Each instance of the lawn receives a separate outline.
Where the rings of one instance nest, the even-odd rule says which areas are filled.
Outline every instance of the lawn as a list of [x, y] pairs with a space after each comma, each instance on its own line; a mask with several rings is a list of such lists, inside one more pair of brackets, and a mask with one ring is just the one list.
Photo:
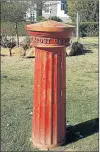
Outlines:
[[[93, 43], [98, 44], [98, 40], [99, 42], [98, 37], [82, 37], [84, 38], [80, 38], [79, 41], [82, 43], [90, 44]], [[73, 37], [73, 41], [76, 41], [78, 39], [74, 38]]]
[[[98, 114], [98, 49], [90, 45], [89, 48], [93, 51], [84, 55], [73, 57], [66, 57], [67, 62], [66, 67], [66, 82], [67, 86], [66, 93], [67, 91], [66, 98], [66, 102], [67, 114], [66, 112], [67, 119], [67, 123], [71, 125], [67, 138], [67, 142], [62, 146], [52, 149], [55, 151], [98, 151], [98, 120], [97, 122]], [[33, 104], [32, 99], [33, 94], [34, 74], [33, 75], [34, 67], [34, 58], [27, 59], [20, 57], [16, 57], [2, 56], [1, 59], [1, 151], [13, 151], [11, 152], [18, 151], [40, 151], [37, 149], [32, 147], [31, 138], [32, 126], [31, 128], [32, 112], [32, 108]], [[87, 41], [91, 42], [88, 37], [85, 42]], [[95, 38], [91, 40], [96, 41]], [[80, 132], [81, 136], [78, 136]]]

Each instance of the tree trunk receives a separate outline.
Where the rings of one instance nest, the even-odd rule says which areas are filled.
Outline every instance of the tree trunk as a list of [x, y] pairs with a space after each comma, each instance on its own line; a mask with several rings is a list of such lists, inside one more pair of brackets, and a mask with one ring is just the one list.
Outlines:
[[12, 48], [9, 48], [10, 57], [11, 55], [12, 57], [12, 51], [11, 53]]
[[15, 28], [17, 41], [16, 45], [19, 46], [19, 41], [18, 28], [18, 23], [16, 21], [16, 27]]

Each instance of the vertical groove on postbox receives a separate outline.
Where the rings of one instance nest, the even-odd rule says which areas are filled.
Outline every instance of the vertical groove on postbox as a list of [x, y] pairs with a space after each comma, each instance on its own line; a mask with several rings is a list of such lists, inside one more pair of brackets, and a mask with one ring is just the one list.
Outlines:
[[60, 142], [61, 134], [61, 127], [62, 123], [60, 121], [61, 113], [59, 113], [60, 109], [61, 95], [61, 52], [59, 52], [57, 56], [58, 57], [57, 60], [57, 76], [58, 74], [57, 81], [57, 130], [58, 136], [57, 134], [58, 138], [57, 136], [57, 142], [59, 143]]
[[47, 52], [47, 92], [46, 107], [46, 144], [50, 145], [51, 144], [51, 140], [52, 136], [51, 134], [52, 130], [51, 132], [52, 127], [51, 129], [52, 121], [51, 122], [52, 115], [51, 110], [52, 112], [52, 105], [51, 107], [52, 101], [52, 65], [53, 67], [52, 62], [52, 53], [51, 52]]
[[54, 73], [53, 80], [54, 84], [53, 85], [54, 90], [52, 91], [54, 91], [53, 102], [53, 143], [56, 144], [57, 142], [57, 71], [58, 73], [57, 68], [57, 61], [58, 57], [56, 53], [54, 51], [54, 59], [53, 57], [54, 62], [53, 73]]
[[26, 26], [27, 30], [31, 37], [31, 46], [36, 48], [35, 49], [35, 66], [34, 87], [34, 106], [33, 110], [32, 127], [32, 140], [33, 146], [34, 146], [42, 150], [47, 149], [48, 149], [62, 145], [64, 143], [66, 132], [66, 47], [70, 45], [69, 44], [72, 33], [74, 27], [70, 25], [61, 23], [54, 21], [49, 20], [49, 21], [42, 22], [34, 24], [28, 25]]
[[35, 142], [38, 142], [39, 140], [39, 119], [40, 117], [39, 112], [40, 108], [39, 110], [40, 102], [40, 80], [41, 72], [41, 68], [40, 63], [41, 65], [41, 59], [40, 61], [41, 57], [40, 55], [41, 55], [39, 51], [36, 51], [36, 60], [37, 58], [36, 65], [35, 69], [36, 67], [35, 71], [36, 69], [35, 79], [36, 83], [35, 84], [35, 89], [34, 87], [35, 91], [34, 89], [35, 94], [34, 98], [35, 104], [35, 111], [34, 112], [35, 116], [34, 120], [35, 118], [34, 123], [34, 125], [33, 123], [34, 127], [34, 136]]
[[[64, 116], [63, 116], [63, 98], [62, 98], [62, 82], [63, 82], [63, 73], [62, 73], [62, 69], [63, 67], [62, 67], [62, 62], [64, 62], [62, 61], [62, 55], [63, 55], [63, 52], [64, 50], [61, 50], [61, 52], [60, 52], [60, 60], [59, 61], [60, 64], [59, 64], [60, 81], [58, 82], [59, 84], [58, 84], [60, 86], [60, 90], [59, 90], [60, 91], [60, 100], [58, 104], [59, 104], [59, 111], [61, 112], [59, 113], [59, 126], [61, 127], [59, 128], [59, 133], [61, 134], [59, 135], [59, 142], [60, 142], [60, 140], [63, 140], [63, 135], [62, 132], [63, 132], [63, 128], [64, 126], [63, 126], [64, 124], [63, 124], [63, 118]], [[61, 126], [60, 124], [62, 124]], [[60, 114], [60, 113], [62, 113]], [[61, 115], [62, 114], [62, 115]], [[63, 117], [62, 116], [63, 116]]]
[[60, 52], [58, 56], [58, 76], [59, 74], [58, 81], [58, 87], [59, 85], [58, 90], [58, 121], [57, 119], [58, 125], [58, 138], [59, 136], [58, 141], [59, 143], [62, 139], [63, 141], [64, 135], [63, 137], [64, 127], [63, 116], [64, 118], [63, 111], [63, 101], [64, 103], [62, 96], [63, 95], [62, 88], [63, 77], [63, 73], [62, 69], [63, 67], [62, 66], [63, 60], [62, 62], [62, 57], [64, 50], [63, 51], [64, 47], [61, 51], [60, 49]]
[[63, 89], [64, 94], [63, 92], [64, 100], [64, 122], [65, 122], [64, 126], [65, 128], [64, 129], [66, 133], [66, 122], [67, 124], [66, 119], [66, 100], [67, 102], [66, 97], [66, 51], [65, 49], [63, 59], [64, 63], [63, 67], [64, 65], [63, 71], [64, 79], [63, 83], [64, 91]]
[[62, 56], [62, 68], [63, 66], [62, 71], [62, 96], [63, 100], [62, 98], [63, 102], [63, 117], [64, 115], [63, 120], [63, 125], [64, 123], [63, 128], [64, 126], [63, 131], [63, 137], [65, 134], [66, 130], [65, 125], [66, 127], [66, 112], [65, 114], [66, 110], [65, 107], [66, 109], [65, 105], [66, 106], [65, 102], [66, 104], [65, 100], [66, 102], [66, 59], [65, 61], [66, 57], [66, 50], [64, 49]]
[[40, 49], [41, 53], [41, 60], [42, 58], [41, 65], [41, 98], [40, 113], [40, 123], [41, 121], [40, 126], [40, 143], [45, 144], [45, 125], [46, 127], [45, 122], [45, 114], [46, 108], [43, 108], [47, 105], [45, 105], [46, 103], [46, 78], [47, 74], [46, 70], [47, 72], [46, 68], [47, 58], [47, 53], [43, 50], [42, 52]]

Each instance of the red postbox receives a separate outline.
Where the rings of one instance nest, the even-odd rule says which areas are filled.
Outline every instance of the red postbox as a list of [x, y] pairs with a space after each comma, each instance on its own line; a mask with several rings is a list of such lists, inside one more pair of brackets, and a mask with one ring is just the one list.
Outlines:
[[34, 100], [32, 124], [32, 142], [34, 146], [40, 149], [49, 149], [63, 144], [65, 140], [66, 130], [66, 47], [70, 45], [70, 40], [72, 33], [74, 27], [73, 26], [54, 21], [50, 20], [42, 22], [40, 22], [35, 24], [31, 24], [26, 26], [26, 29], [31, 37], [31, 46], [35, 47], [35, 67], [34, 88]]

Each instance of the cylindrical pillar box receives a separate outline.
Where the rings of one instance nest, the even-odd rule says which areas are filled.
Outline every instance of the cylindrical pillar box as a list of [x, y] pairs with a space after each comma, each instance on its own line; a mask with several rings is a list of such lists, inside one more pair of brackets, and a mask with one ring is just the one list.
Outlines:
[[60, 145], [64, 143], [65, 139], [66, 131], [66, 47], [70, 45], [70, 39], [74, 27], [72, 26], [61, 23], [54, 21], [49, 20], [49, 21], [42, 22], [34, 24], [28, 25], [27, 24], [26, 28], [28, 32], [30, 36], [31, 34], [31, 46], [35, 47], [35, 67], [34, 88], [34, 103], [33, 110], [32, 129], [32, 142], [34, 146], [40, 149], [49, 149]]

